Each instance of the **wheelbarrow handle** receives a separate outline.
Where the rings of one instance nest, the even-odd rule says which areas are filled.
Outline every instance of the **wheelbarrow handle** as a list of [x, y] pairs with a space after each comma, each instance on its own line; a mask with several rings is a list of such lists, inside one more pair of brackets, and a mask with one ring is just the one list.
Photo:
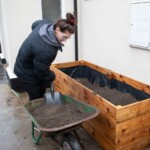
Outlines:
[[42, 136], [42, 132], [39, 130], [37, 130], [39, 133], [37, 137], [35, 137], [35, 129], [37, 129], [33, 121], [32, 122], [32, 139], [33, 143], [38, 144], [40, 141]]

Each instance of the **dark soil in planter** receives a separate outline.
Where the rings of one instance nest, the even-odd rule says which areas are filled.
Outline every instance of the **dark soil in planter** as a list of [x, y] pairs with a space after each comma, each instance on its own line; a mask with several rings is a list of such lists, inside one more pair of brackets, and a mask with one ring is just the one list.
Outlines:
[[68, 104], [63, 104], [43, 105], [37, 108], [30, 113], [36, 118], [36, 119], [40, 126], [46, 128], [53, 128], [60, 127], [65, 125], [74, 123], [88, 117], [92, 115], [93, 112], [85, 112], [82, 108], [82, 107], [76, 105], [71, 103], [66, 103]]
[[76, 80], [81, 83], [81, 84], [85, 86], [97, 94], [104, 98], [110, 102], [115, 105], [122, 105], [122, 106], [130, 104], [137, 102], [139, 101], [135, 98], [129, 93], [124, 93], [115, 89], [112, 89], [107, 86], [103, 87], [100, 86], [96, 83], [92, 84], [85, 78], [77, 78]]

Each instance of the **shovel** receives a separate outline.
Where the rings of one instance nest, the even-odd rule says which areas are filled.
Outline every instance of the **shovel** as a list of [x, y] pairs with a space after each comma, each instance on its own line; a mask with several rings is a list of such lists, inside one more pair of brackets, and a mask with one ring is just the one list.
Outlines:
[[44, 104], [48, 105], [55, 104], [62, 104], [63, 102], [62, 94], [60, 92], [56, 92], [54, 91], [54, 87], [53, 83], [51, 83], [50, 90], [50, 92], [49, 93], [45, 93], [44, 96]]

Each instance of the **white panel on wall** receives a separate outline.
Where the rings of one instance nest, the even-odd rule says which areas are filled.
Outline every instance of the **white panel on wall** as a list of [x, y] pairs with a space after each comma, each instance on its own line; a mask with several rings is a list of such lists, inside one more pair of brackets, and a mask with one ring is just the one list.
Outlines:
[[131, 3], [141, 3], [146, 2], [150, 2], [150, 0], [131, 0]]
[[129, 41], [131, 46], [147, 49], [149, 49], [150, 51], [150, 3], [149, 1], [143, 2], [142, 2], [138, 0], [138, 4], [137, 1], [137, 0], [136, 1], [135, 3], [132, 3], [131, 10], [131, 26], [130, 37], [130, 41]]

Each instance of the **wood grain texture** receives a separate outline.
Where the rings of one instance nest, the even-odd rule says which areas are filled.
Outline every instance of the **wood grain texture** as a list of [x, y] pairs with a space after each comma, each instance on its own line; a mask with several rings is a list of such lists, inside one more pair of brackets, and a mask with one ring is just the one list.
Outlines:
[[146, 93], [150, 94], [150, 86], [127, 77], [112, 71], [83, 60], [81, 61], [71, 62], [52, 65], [51, 68], [56, 74], [56, 79], [54, 83], [55, 85], [55, 89], [62, 92], [64, 94], [69, 95], [79, 100], [83, 101], [96, 107], [100, 109], [100, 114], [95, 118], [84, 123], [83, 122], [83, 126], [90, 135], [106, 150], [132, 150], [136, 149], [139, 150], [143, 150], [150, 145], [150, 98], [134, 103], [124, 106], [116, 106], [111, 103], [100, 95], [97, 94], [80, 83], [59, 70], [59, 68], [64, 68], [76, 66], [80, 65], [87, 66], [99, 72], [104, 74], [109, 79], [115, 79], [119, 81], [127, 84], [133, 87]]

